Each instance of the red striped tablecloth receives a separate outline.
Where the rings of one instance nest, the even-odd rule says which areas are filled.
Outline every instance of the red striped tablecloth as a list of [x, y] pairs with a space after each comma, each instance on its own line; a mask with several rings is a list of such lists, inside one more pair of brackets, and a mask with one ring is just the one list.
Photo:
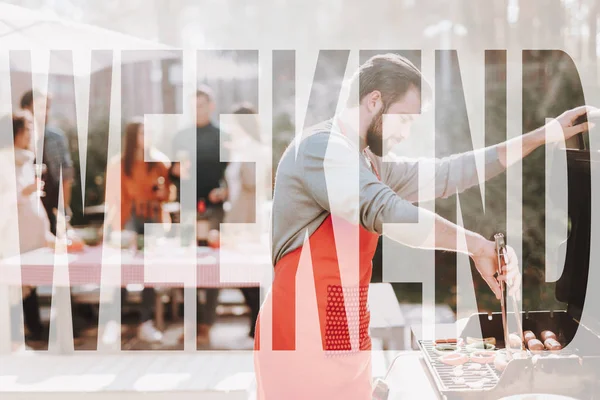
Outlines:
[[[270, 256], [262, 249], [250, 246], [230, 250], [199, 247], [195, 249], [195, 258], [193, 248], [186, 248], [162, 246], [152, 251], [141, 252], [125, 251], [104, 245], [85, 248], [82, 252], [59, 255], [50, 249], [40, 249], [0, 261], [0, 267], [4, 271], [0, 276], [0, 282], [4, 284], [18, 284], [18, 272], [20, 268], [21, 284], [35, 286], [46, 285], [65, 285], [70, 286], [96, 284], [114, 284], [122, 286], [130, 284], [144, 284], [147, 286], [174, 287], [191, 286], [183, 283], [194, 275], [191, 269], [196, 267], [197, 287], [251, 287], [259, 285], [257, 277], [267, 268], [271, 268]], [[121, 279], [111, 280], [102, 277], [102, 269], [120, 268]], [[54, 272], [62, 266], [63, 271], [68, 270], [68, 279], [64, 273], [61, 278], [55, 279]], [[105, 270], [108, 275], [112, 271]]]

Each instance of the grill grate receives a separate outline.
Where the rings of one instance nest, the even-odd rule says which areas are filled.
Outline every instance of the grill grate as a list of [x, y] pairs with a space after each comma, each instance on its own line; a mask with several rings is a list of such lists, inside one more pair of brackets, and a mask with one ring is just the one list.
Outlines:
[[[455, 366], [446, 365], [439, 360], [440, 356], [433, 351], [435, 344], [433, 341], [420, 340], [419, 344], [427, 358], [427, 362], [439, 386], [440, 391], [446, 392], [447, 391], [479, 391], [494, 388], [498, 382], [499, 376], [492, 364], [483, 364], [479, 370], [471, 369], [470, 366], [477, 363], [468, 362], [463, 365], [463, 374], [459, 377], [454, 374]], [[472, 387], [468, 384], [475, 384], [483, 381], [482, 386]], [[459, 380], [457, 378], [463, 378]]]

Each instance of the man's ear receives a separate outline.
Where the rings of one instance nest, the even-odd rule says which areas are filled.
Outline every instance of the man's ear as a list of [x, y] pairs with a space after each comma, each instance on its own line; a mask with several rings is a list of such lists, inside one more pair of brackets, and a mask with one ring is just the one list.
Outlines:
[[369, 94], [365, 97], [366, 103], [367, 108], [370, 113], [375, 114], [379, 113], [383, 106], [383, 103], [381, 93], [377, 89]]
[[213, 113], [214, 112], [216, 108], [216, 104], [215, 102], [211, 100], [209, 104], [209, 108], [211, 113]]

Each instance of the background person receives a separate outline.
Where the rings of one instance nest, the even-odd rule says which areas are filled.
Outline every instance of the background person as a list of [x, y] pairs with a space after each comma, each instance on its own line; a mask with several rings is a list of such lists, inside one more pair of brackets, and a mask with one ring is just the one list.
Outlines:
[[[29, 90], [22, 95], [20, 102], [21, 109], [33, 115], [33, 128], [31, 138], [31, 149], [35, 153], [36, 163], [42, 163], [46, 165], [46, 171], [43, 175], [45, 196], [41, 198], [48, 217], [52, 234], [57, 235], [57, 216], [60, 195], [62, 194], [66, 221], [68, 225], [71, 214], [70, 205], [74, 172], [73, 164], [66, 135], [57, 127], [52, 126], [48, 123], [52, 99], [50, 95], [38, 90]], [[86, 323], [83, 313], [71, 297], [71, 306], [73, 322], [73, 335], [77, 342], [81, 337], [81, 333]], [[33, 290], [31, 294], [37, 305], [37, 292]], [[38, 153], [42, 139], [41, 154]]]
[[33, 124], [29, 113], [15, 113], [12, 118], [14, 137], [15, 174], [16, 180], [18, 214], [19, 222], [19, 237], [20, 249], [22, 253], [51, 245], [55, 243], [55, 237], [50, 231], [50, 226], [48, 217], [39, 206], [41, 202], [38, 187], [44, 187], [38, 183], [34, 168], [34, 154], [30, 146]]
[[[163, 223], [165, 219], [161, 204], [169, 199], [169, 182], [168, 173], [170, 165], [165, 155], [161, 153], [150, 145], [149, 141], [144, 139], [144, 125], [140, 118], [127, 123], [125, 130], [125, 141], [122, 155], [110, 163], [109, 168], [118, 169], [117, 173], [121, 175], [121, 199], [108, 199], [110, 210], [120, 206], [120, 218], [116, 218], [116, 213], [112, 212], [109, 223], [114, 231], [130, 230], [135, 232], [139, 235], [144, 235], [144, 223]], [[160, 342], [163, 334], [155, 327], [152, 319], [156, 296], [155, 288], [145, 287], [142, 291], [142, 302], [139, 309], [139, 325], [137, 334], [139, 339], [148, 342]], [[123, 287], [121, 294], [122, 301], [126, 300], [127, 292]]]
[[[21, 109], [29, 111], [34, 117], [34, 134], [31, 139], [31, 146], [33, 151], [39, 150], [38, 144], [43, 136], [43, 144], [41, 161], [48, 167], [45, 176], [44, 189], [46, 193], [42, 200], [49, 219], [52, 233], [56, 235], [56, 213], [59, 203], [59, 190], [62, 183], [62, 194], [64, 198], [65, 215], [70, 217], [70, 203], [74, 173], [73, 164], [65, 134], [57, 127], [49, 126], [48, 122], [51, 105], [51, 96], [36, 90], [29, 90], [23, 94], [20, 103]], [[44, 130], [40, 132], [42, 125]]]
[[[33, 124], [31, 113], [26, 112], [17, 112], [12, 115], [12, 126], [14, 142], [14, 151], [17, 213], [19, 238], [19, 248], [20, 254], [44, 247], [50, 247], [54, 245], [55, 237], [50, 231], [50, 224], [45, 211], [41, 203], [38, 191], [38, 184], [34, 168], [34, 153], [31, 148]], [[28, 332], [27, 339], [42, 340], [44, 336], [44, 328], [41, 322], [40, 312], [37, 295], [35, 295], [35, 288], [24, 285], [22, 289], [24, 320]], [[4, 148], [3, 152], [10, 151], [10, 148]], [[13, 321], [18, 320], [13, 313]]]
[[[267, 186], [267, 179], [268, 171], [257, 171], [258, 163], [248, 162], [231, 162], [226, 172], [230, 196], [229, 199], [230, 207], [225, 216], [225, 223], [253, 224], [257, 222], [260, 217], [256, 212], [257, 196], [257, 184]], [[264, 154], [267, 156], [264, 146], [261, 142], [260, 128], [258, 122], [255, 108], [248, 102], [235, 107], [232, 113], [239, 117], [235, 119], [236, 126], [229, 131], [230, 140], [228, 150], [232, 152], [233, 160], [249, 159], [248, 155]], [[249, 337], [254, 337], [256, 322], [260, 305], [260, 288], [240, 288], [251, 312]], [[243, 235], [236, 239], [243, 240], [249, 240], [248, 236]], [[243, 232], [243, 227], [239, 226], [239, 231]], [[253, 114], [255, 118], [247, 118]]]
[[[223, 205], [228, 193], [225, 183], [225, 171], [228, 164], [221, 161], [220, 128], [211, 122], [211, 115], [216, 106], [212, 90], [207, 85], [200, 85], [196, 93], [196, 128], [188, 128], [176, 134], [172, 147], [173, 154], [190, 151], [189, 147], [196, 136], [196, 176], [197, 202], [204, 202], [205, 207], [204, 216], [209, 220], [211, 229], [218, 229], [224, 217]], [[216, 311], [219, 289], [204, 289], [199, 293], [197, 338], [198, 344], [208, 344], [210, 340], [210, 330], [216, 319]], [[181, 169], [181, 163], [174, 163], [171, 173], [176, 181], [186, 174]]]

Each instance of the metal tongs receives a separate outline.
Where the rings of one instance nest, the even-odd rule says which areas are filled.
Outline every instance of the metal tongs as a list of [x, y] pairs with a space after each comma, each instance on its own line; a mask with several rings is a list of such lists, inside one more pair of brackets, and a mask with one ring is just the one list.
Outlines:
[[[499, 281], [501, 292], [501, 307], [503, 331], [506, 351], [508, 360], [512, 359], [512, 355], [507, 320], [507, 298], [511, 296], [513, 311], [517, 325], [518, 333], [521, 339], [521, 346], [519, 350], [524, 350], [524, 338], [520, 314], [516, 297], [514, 295], [508, 296], [507, 285], [504, 280]], [[498, 269], [497, 274], [502, 276], [504, 267], [508, 264], [508, 256], [506, 247], [505, 236], [501, 233], [496, 233], [494, 237], [496, 247], [496, 251], [498, 259]]]

